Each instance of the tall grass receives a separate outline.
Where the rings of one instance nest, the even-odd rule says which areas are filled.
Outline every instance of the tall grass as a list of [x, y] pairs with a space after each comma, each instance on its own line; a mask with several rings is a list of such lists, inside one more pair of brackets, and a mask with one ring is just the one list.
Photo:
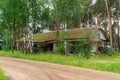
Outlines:
[[32, 60], [41, 61], [53, 63], [65, 65], [67, 65], [86, 68], [97, 70], [106, 71], [111, 72], [120, 73], [120, 61], [119, 57], [120, 59], [120, 54], [118, 53], [112, 56], [94, 56], [89, 59], [84, 58], [76, 56], [62, 56], [58, 54], [51, 54], [53, 53], [49, 54], [24, 54], [20, 52], [15, 52], [13, 53], [9, 51], [0, 51], [0, 56], [6, 57], [19, 58]]

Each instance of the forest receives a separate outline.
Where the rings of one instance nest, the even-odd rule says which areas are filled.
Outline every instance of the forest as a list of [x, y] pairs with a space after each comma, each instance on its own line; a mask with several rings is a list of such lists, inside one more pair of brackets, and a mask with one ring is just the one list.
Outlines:
[[[17, 41], [18, 40], [28, 35], [31, 36], [31, 49], [32, 51], [30, 52], [34, 52], [32, 49], [34, 49], [34, 34], [42, 33], [47, 32], [56, 31], [56, 37], [58, 45], [60, 41], [59, 39], [59, 36], [60, 30], [66, 31], [67, 30], [81, 28], [89, 28], [96, 27], [101, 28], [105, 31], [104, 35], [107, 36], [107, 41], [106, 48], [108, 48], [108, 47], [113, 50], [120, 50], [120, 27], [120, 0], [0, 0], [0, 39], [5, 41], [5, 45], [4, 49], [10, 49], [13, 51], [16, 49]], [[26, 47], [24, 44], [24, 49], [25, 51]], [[65, 52], [66, 54], [66, 50], [65, 48]], [[67, 43], [63, 44], [66, 45], [66, 44]], [[25, 40], [24, 43], [25, 45]], [[85, 45], [87, 44], [86, 42]]]

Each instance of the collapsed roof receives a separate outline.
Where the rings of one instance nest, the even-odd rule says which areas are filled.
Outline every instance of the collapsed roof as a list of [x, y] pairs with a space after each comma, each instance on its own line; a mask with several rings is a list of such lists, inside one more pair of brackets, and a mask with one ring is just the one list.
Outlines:
[[[84, 28], [82, 29], [79, 28], [75, 29], [67, 30], [66, 32], [61, 30], [60, 29], [59, 34], [56, 33], [58, 32], [56, 31], [54, 31], [46, 33], [42, 33], [34, 34], [34, 42], [43, 42], [47, 41], [56, 40], [57, 39], [57, 35], [60, 35], [59, 36], [59, 39], [64, 39], [65, 34], [67, 37], [65, 38], [69, 40], [70, 39], [83, 39], [91, 36], [92, 35], [96, 36], [97, 34], [98, 36], [98, 32], [101, 32], [103, 37], [105, 37], [103, 38], [105, 39], [101, 38], [102, 40], [106, 40], [106, 37], [104, 33], [104, 30], [95, 28]], [[24, 38], [20, 38], [22, 39], [17, 40], [17, 42], [24, 42]], [[28, 41], [29, 40], [27, 35], [26, 37], [26, 41]], [[32, 37], [29, 38], [32, 39]], [[95, 37], [94, 37], [95, 39], [97, 38]]]

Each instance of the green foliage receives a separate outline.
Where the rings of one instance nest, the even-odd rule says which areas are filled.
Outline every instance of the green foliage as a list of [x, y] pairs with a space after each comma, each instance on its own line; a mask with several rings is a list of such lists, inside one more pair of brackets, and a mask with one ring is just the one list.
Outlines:
[[7, 78], [4, 74], [2, 70], [0, 68], [0, 80], [11, 80]]
[[[83, 40], [78, 41], [80, 42], [72, 43], [67, 43], [67, 47], [70, 53], [77, 53], [78, 55], [78, 57], [84, 57], [89, 58], [91, 54], [90, 50], [91, 52], [91, 46], [89, 40], [85, 40], [87, 39]], [[65, 50], [64, 47], [64, 43], [61, 43], [63, 44], [59, 44], [56, 48], [55, 46], [54, 52], [57, 53], [62, 53], [62, 55], [65, 51], [63, 50]]]
[[53, 5], [54, 9], [53, 11], [54, 13], [53, 12], [55, 19], [55, 20], [59, 21], [61, 23], [66, 23], [67, 24], [67, 28], [71, 28], [76, 26], [76, 24], [75, 24], [77, 20], [77, 24], [79, 24], [80, 19], [83, 19], [83, 15], [84, 17], [86, 13], [87, 15], [88, 4], [89, 6], [90, 0], [52, 0]]
[[108, 22], [103, 22], [102, 26], [105, 27], [108, 25]]
[[59, 53], [63, 54], [65, 52], [64, 49], [64, 44], [59, 44], [59, 45], [55, 47], [54, 52], [55, 53]]
[[10, 48], [10, 34], [8, 30], [7, 29], [3, 29], [3, 31], [0, 27], [1, 31], [0, 29], [0, 39], [4, 40], [3, 41], [1, 47], [2, 45], [2, 49], [7, 50], [11, 49]]
[[2, 36], [2, 38], [5, 42], [4, 43], [4, 50], [9, 50], [10, 48], [10, 39], [9, 35], [10, 37], [9, 32], [8, 30], [4, 30], [4, 36]]
[[101, 13], [101, 12], [104, 13], [104, 11], [105, 5], [104, 0], [99, 0], [92, 6], [91, 11], [92, 9], [92, 13], [96, 14], [94, 15]]
[[65, 30], [61, 30], [60, 33], [60, 41], [63, 42], [64, 42], [64, 40], [68, 38], [68, 32], [70, 31], [66, 31], [65, 33]]
[[78, 56], [80, 57], [84, 57], [89, 58], [91, 54], [90, 50], [91, 52], [91, 47], [89, 39], [83, 39], [85, 40], [81, 40], [78, 42], [70, 45], [70, 47], [72, 52], [79, 53]]
[[34, 49], [33, 49], [35, 53], [43, 52], [42, 46], [40, 45], [39, 45], [35, 47], [34, 45]]
[[0, 70], [0, 80], [4, 80], [3, 72]]

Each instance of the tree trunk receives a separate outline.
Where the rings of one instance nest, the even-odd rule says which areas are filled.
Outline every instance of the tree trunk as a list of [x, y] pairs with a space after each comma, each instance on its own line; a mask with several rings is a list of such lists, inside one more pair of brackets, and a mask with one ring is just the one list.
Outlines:
[[57, 45], [59, 45], [60, 41], [60, 27], [59, 20], [56, 21], [57, 25], [56, 32], [57, 41]]
[[112, 33], [112, 29], [111, 18], [109, 8], [108, 4], [109, 5], [107, 0], [104, 0], [106, 5], [107, 13], [109, 22], [110, 34], [110, 44], [112, 49], [113, 47], [113, 40]]
[[67, 30], [66, 21], [64, 24], [64, 29], [65, 33], [64, 38], [64, 43], [65, 55], [68, 55], [67, 48], [67, 40], [66, 42], [67, 38], [67, 34], [66, 36]]
[[24, 41], [24, 54], [26, 54], [26, 37], [25, 33], [23, 33]]
[[14, 40], [14, 35], [15, 23], [15, 16], [13, 19], [13, 24], [11, 30], [11, 42], [12, 40], [11, 45], [12, 53], [14, 53], [14, 43], [15, 45]]
[[33, 53], [34, 45], [34, 16], [32, 16], [32, 34], [31, 47], [31, 53]]
[[[107, 15], [106, 12], [106, 8], [105, 8], [104, 21], [104, 25], [105, 35], [107, 39], [107, 30], [106, 19]], [[107, 47], [107, 41], [105, 41], [105, 50]]]
[[36, 5], [36, 0], [35, 0], [33, 1], [32, 2], [32, 42], [31, 47], [32, 45], [31, 53], [35, 52], [34, 51], [34, 34], [35, 22], [36, 11], [36, 7], [37, 3]]
[[119, 35], [120, 37], [119, 32], [119, 24], [118, 26], [118, 50], [120, 50], [120, 42], [119, 39], [120, 41]]
[[13, 49], [13, 30], [11, 26], [10, 31], [10, 41], [11, 43], [10, 44], [12, 52], [13, 53], [14, 52]]
[[[118, 50], [120, 50], [120, 42], [119, 39], [120, 41], [119, 35], [120, 37], [119, 32], [119, 28], [120, 30], [119, 26], [120, 28], [119, 21], [119, 17], [118, 19]], [[118, 0], [119, 6], [120, 8], [120, 0]], [[119, 16], [119, 14], [117, 14], [118, 18]]]

